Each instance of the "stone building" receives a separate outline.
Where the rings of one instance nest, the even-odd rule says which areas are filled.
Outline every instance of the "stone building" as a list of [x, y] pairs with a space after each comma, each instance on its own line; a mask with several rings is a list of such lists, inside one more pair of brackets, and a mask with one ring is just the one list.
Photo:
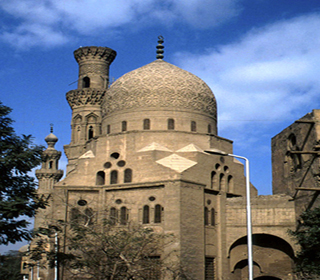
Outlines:
[[[217, 104], [211, 89], [198, 77], [163, 60], [163, 46], [160, 38], [156, 60], [124, 75], [109, 86], [109, 67], [117, 55], [114, 50], [104, 47], [81, 47], [73, 53], [79, 65], [78, 88], [65, 94], [72, 111], [70, 144], [64, 146], [68, 161], [66, 177], [60, 181], [62, 173], [58, 169], [59, 152], [53, 148], [57, 138], [51, 133], [46, 139], [49, 147], [45, 152], [41, 169], [36, 174], [39, 180], [39, 192], [50, 197], [50, 207], [36, 217], [36, 226], [45, 222], [46, 216], [54, 219], [69, 220], [74, 210], [96, 213], [106, 210], [113, 216], [118, 215], [117, 222], [120, 226], [131, 221], [176, 235], [179, 260], [195, 280], [232, 280], [247, 279], [246, 208], [244, 165], [233, 157], [206, 154], [205, 150], [216, 149], [232, 154], [232, 141], [219, 136], [217, 132]], [[254, 279], [293, 279], [292, 270], [294, 251], [294, 243], [287, 234], [288, 228], [295, 228], [296, 215], [295, 202], [292, 198], [295, 186], [282, 183], [290, 174], [291, 167], [280, 172], [281, 158], [287, 158], [287, 165], [297, 164], [304, 155], [294, 154], [284, 155], [282, 144], [295, 150], [304, 141], [297, 136], [295, 140], [280, 136], [281, 140], [274, 139], [275, 188], [273, 196], [258, 196], [255, 187], [251, 185], [252, 203], [253, 244]], [[54, 279], [54, 270], [34, 268], [28, 279]], [[312, 125], [308, 122], [300, 125], [302, 130]], [[305, 161], [313, 156], [309, 153]]]

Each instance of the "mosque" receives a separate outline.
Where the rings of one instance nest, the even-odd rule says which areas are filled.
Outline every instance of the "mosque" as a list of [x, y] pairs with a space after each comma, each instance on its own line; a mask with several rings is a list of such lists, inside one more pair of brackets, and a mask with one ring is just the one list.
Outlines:
[[[69, 220], [78, 211], [93, 215], [105, 210], [120, 228], [129, 222], [133, 222], [172, 234], [176, 237], [176, 245], [179, 260], [194, 280], [231, 280], [248, 279], [248, 267], [246, 209], [246, 181], [243, 163], [234, 157], [210, 154], [204, 151], [215, 149], [232, 155], [233, 141], [217, 135], [217, 103], [213, 93], [206, 83], [196, 76], [165, 61], [163, 55], [163, 39], [159, 37], [156, 60], [124, 75], [109, 85], [109, 68], [117, 53], [108, 47], [82, 47], [73, 52], [79, 67], [78, 88], [67, 92], [66, 98], [72, 110], [71, 127], [71, 142], [63, 147], [68, 160], [66, 177], [60, 181], [63, 172], [57, 166], [62, 153], [53, 148], [58, 139], [52, 132], [45, 139], [49, 147], [44, 152], [42, 168], [35, 172], [39, 182], [39, 193], [51, 198], [50, 206], [36, 216], [35, 227], [42, 225], [48, 217], [52, 219]], [[317, 122], [320, 117], [320, 110], [313, 110], [272, 139], [273, 185], [273, 195], [259, 197], [256, 189], [251, 183], [251, 194], [254, 279], [288, 280], [295, 279], [293, 273], [293, 260], [297, 248], [295, 242], [288, 234], [288, 229], [295, 229], [300, 212], [314, 205], [317, 197], [320, 174], [318, 154], [320, 147], [320, 132]], [[56, 280], [53, 269], [37, 269], [23, 271], [31, 279]]]

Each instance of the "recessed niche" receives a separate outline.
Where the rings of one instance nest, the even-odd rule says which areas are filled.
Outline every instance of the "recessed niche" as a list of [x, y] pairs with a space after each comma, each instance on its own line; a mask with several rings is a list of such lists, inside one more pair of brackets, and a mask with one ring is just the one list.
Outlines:
[[115, 159], [118, 159], [120, 156], [120, 154], [116, 152], [114, 153], [113, 153], [109, 156]]
[[82, 199], [77, 202], [77, 203], [79, 206], [83, 206], [87, 205], [87, 201]]
[[107, 162], [104, 164], [104, 168], [109, 169], [107, 168], [111, 168], [112, 165], [111, 162]]
[[115, 202], [117, 203], [115, 204], [121, 204], [122, 202], [122, 200], [121, 199], [117, 199]]
[[116, 164], [120, 167], [121, 167], [125, 166], [126, 162], [122, 160], [121, 160]]

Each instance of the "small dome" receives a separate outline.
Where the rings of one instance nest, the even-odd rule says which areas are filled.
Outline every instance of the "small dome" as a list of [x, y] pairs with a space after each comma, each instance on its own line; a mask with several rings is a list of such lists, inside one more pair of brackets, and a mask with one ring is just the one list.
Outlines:
[[166, 109], [195, 111], [209, 115], [216, 120], [216, 100], [211, 90], [205, 82], [198, 77], [178, 67], [159, 59], [153, 62], [126, 74], [113, 83], [107, 92], [102, 108], [104, 117], [110, 114], [124, 110], [145, 109], [154, 108], [157, 110]]
[[45, 141], [49, 144], [50, 143], [55, 143], [59, 140], [58, 139], [53, 133], [51, 133], [45, 137]]

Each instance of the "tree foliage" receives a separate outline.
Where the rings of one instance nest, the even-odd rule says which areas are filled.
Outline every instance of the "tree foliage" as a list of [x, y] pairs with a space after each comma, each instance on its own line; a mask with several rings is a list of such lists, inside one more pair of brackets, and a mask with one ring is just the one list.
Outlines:
[[21, 255], [22, 254], [17, 251], [10, 251], [4, 255], [0, 255], [0, 279], [20, 280], [23, 278], [22, 277], [20, 273], [21, 259]]
[[[61, 222], [46, 228], [40, 228], [37, 235], [36, 244], [30, 251], [31, 257], [35, 265], [48, 261], [50, 267], [59, 266], [59, 269], [64, 271], [64, 275], [69, 279], [121, 280], [129, 280], [133, 279], [148, 280], [156, 280], [161, 279], [161, 275], [165, 274], [170, 275], [170, 279], [188, 279], [174, 260], [174, 257], [170, 262], [166, 261], [172, 256], [164, 256], [163, 251], [163, 247], [171, 244], [174, 240], [173, 236], [155, 232], [150, 228], [143, 227], [138, 225], [116, 226], [112, 225], [109, 221], [103, 221], [93, 224], [78, 222], [82, 219], [77, 219], [76, 222], [67, 223]], [[64, 241], [65, 246], [61, 248], [62, 242], [59, 242], [59, 250], [53, 245], [56, 232], [62, 233], [67, 227], [67, 234]], [[48, 246], [48, 242], [51, 242], [51, 246]]]
[[41, 163], [41, 155], [43, 148], [42, 146], [32, 145], [32, 139], [31, 135], [20, 137], [16, 135], [12, 126], [13, 120], [7, 115], [11, 112], [11, 108], [4, 106], [0, 101], [0, 193], [0, 244], [14, 243], [24, 239], [29, 240], [31, 236], [27, 228], [29, 223], [25, 217], [33, 217], [39, 207], [44, 207], [44, 202], [38, 199], [36, 192], [36, 184], [33, 177], [28, 174], [32, 169]]
[[300, 246], [300, 249], [297, 255], [296, 262], [296, 270], [302, 279], [317, 279], [320, 275], [320, 207], [309, 210], [302, 213], [301, 217], [301, 221], [298, 227], [295, 231], [290, 231], [290, 234], [296, 238], [297, 242]]

